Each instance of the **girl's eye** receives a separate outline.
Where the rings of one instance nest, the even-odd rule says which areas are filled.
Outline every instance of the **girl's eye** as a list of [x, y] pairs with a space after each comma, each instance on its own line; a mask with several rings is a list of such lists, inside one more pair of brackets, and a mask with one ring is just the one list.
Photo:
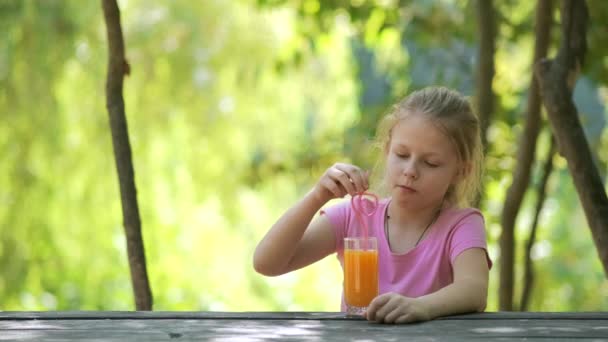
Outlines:
[[408, 158], [409, 156], [408, 154], [398, 153], [397, 152], [397, 156], [400, 158]]
[[434, 168], [438, 167], [439, 165], [435, 163], [431, 162], [429, 162], [427, 161], [426, 163], [429, 167]]

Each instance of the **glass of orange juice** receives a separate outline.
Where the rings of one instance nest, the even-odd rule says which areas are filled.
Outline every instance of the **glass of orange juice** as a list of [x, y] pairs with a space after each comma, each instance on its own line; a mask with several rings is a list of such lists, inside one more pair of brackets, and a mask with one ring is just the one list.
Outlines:
[[378, 258], [377, 239], [374, 237], [348, 237], [344, 239], [344, 297], [347, 311], [347, 315], [359, 316], [363, 314], [369, 304], [378, 294]]

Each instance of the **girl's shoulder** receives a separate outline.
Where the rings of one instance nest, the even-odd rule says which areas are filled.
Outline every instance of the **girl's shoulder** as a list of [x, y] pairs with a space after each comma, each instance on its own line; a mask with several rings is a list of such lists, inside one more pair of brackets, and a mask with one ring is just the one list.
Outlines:
[[441, 226], [448, 227], [451, 229], [456, 227], [466, 222], [479, 223], [484, 224], [484, 219], [483, 215], [479, 209], [475, 208], [466, 208], [450, 207], [442, 209], [437, 221], [441, 221]]
[[476, 215], [483, 216], [480, 210], [476, 208], [470, 207], [460, 208], [462, 207], [450, 206], [452, 207], [443, 208], [442, 207], [440, 216], [451, 217], [457, 218], [458, 217], [463, 217], [471, 215]]

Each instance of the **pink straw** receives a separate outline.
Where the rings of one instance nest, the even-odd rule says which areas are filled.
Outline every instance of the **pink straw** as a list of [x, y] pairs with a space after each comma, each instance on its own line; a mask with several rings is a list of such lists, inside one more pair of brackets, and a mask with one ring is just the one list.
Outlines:
[[369, 233], [369, 228], [367, 222], [367, 217], [371, 217], [376, 211], [378, 207], [378, 198], [375, 194], [367, 192], [360, 192], [351, 197], [351, 206], [355, 214], [356, 218], [362, 227], [363, 231], [364, 242], [366, 245]]

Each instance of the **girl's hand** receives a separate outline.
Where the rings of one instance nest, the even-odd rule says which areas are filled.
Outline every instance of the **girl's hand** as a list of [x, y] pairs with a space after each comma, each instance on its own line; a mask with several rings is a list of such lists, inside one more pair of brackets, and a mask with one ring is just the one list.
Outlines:
[[425, 305], [415, 298], [406, 297], [395, 293], [385, 293], [375, 298], [370, 304], [365, 314], [365, 318], [370, 321], [374, 321], [380, 323], [407, 323], [423, 321], [427, 321], [431, 319], [429, 312]]
[[348, 194], [352, 196], [359, 192], [363, 192], [369, 188], [368, 177], [369, 179], [369, 173], [354, 165], [341, 163], [336, 163], [325, 171], [313, 190], [318, 200], [325, 202], [335, 198], [341, 198]]

